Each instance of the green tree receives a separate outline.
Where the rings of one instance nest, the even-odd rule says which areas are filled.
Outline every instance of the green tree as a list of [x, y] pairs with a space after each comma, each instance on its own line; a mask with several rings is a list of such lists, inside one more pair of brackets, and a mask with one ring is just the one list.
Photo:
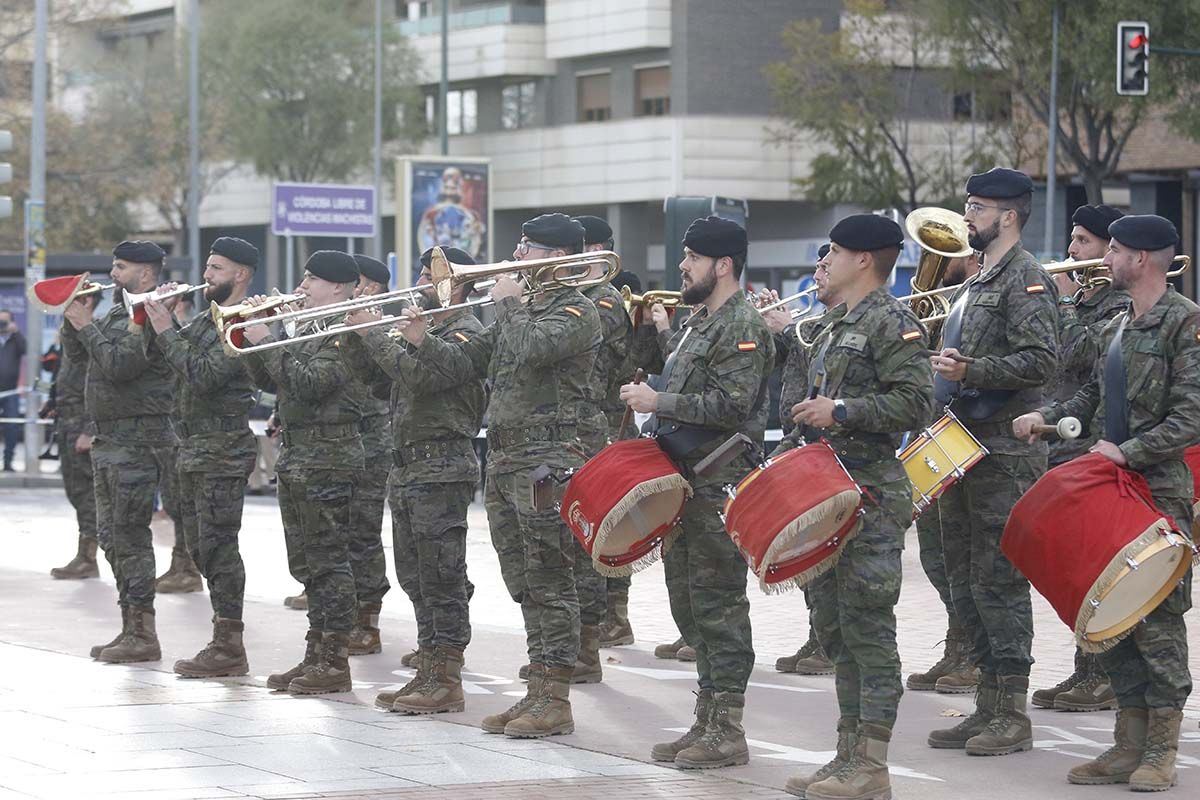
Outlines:
[[[818, 19], [794, 21], [782, 34], [789, 58], [766, 69], [778, 112], [786, 125], [780, 136], [799, 143], [811, 142], [818, 151], [811, 163], [810, 175], [800, 181], [800, 187], [812, 201], [824, 205], [851, 203], [877, 208], [893, 207], [906, 212], [923, 205], [947, 203], [960, 196], [964, 179], [979, 167], [994, 164], [994, 152], [1016, 149], [1003, 94], [997, 94], [988, 74], [972, 75], [967, 81], [948, 67], [945, 44], [926, 15], [922, 1], [847, 0], [842, 28], [824, 32]], [[956, 90], [971, 93], [972, 107], [1000, 120], [995, 125], [982, 119], [955, 120], [951, 99]]]

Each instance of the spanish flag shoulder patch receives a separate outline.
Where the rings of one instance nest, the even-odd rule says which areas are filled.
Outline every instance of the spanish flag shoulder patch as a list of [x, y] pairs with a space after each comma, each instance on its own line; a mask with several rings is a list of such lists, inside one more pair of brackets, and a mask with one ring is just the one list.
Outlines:
[[1040, 283], [1025, 286], [1025, 290], [1027, 294], [1038, 294], [1046, 292], [1046, 287]]
[[611, 309], [614, 307], [614, 303], [610, 299], [605, 298], [598, 300], [597, 304], [601, 307], [607, 309]]
[[583, 313], [581, 310], [573, 306], [565, 306], [565, 312], [569, 313], [578, 318], [582, 317]]
[[753, 341], [745, 341], [743, 342], [737, 342], [737, 348], [739, 352], [749, 352], [757, 350], [757, 342]]
[[902, 340], [906, 342], [910, 342], [919, 339], [921, 336], [921, 331], [915, 329], [913, 330], [904, 332], [901, 336]]
[[455, 332], [454, 334], [455, 338], [457, 338], [459, 342], [465, 343], [469, 341], [469, 337], [465, 334], [461, 332]]

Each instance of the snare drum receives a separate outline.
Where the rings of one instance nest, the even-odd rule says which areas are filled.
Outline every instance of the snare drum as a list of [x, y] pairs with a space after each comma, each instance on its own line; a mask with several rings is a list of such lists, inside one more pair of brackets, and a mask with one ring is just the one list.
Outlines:
[[957, 418], [948, 408], [945, 415], [929, 427], [922, 430], [898, 455], [913, 486], [914, 519], [918, 517], [948, 488], [960, 479], [971, 468], [989, 452]]
[[742, 479], [725, 504], [723, 515], [727, 532], [766, 592], [802, 587], [835, 566], [847, 542], [857, 533], [861, 523], [862, 490], [846, 470], [828, 443], [822, 441], [788, 451], [768, 461]]
[[574, 473], [564, 493], [559, 514], [591, 557], [597, 571], [608, 576], [629, 575], [648, 566], [660, 557], [663, 543], [680, 519], [685, 502], [693, 493], [692, 487], [653, 439], [640, 438], [619, 441], [606, 447]]
[[1014, 504], [1001, 541], [1002, 551], [1054, 608], [1062, 620], [1074, 630], [1077, 642], [1083, 651], [1098, 652], [1111, 648], [1165, 599], [1188, 569], [1194, 552], [1188, 537], [1174, 529], [1171, 521], [1154, 507], [1149, 487], [1142, 475], [1119, 467], [1100, 454], [1086, 454], [1048, 471]]

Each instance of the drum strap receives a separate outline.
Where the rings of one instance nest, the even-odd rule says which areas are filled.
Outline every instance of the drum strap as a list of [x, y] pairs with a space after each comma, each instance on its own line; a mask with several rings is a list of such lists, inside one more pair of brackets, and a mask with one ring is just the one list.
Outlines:
[[1121, 347], [1124, 329], [1130, 314], [1126, 312], [1122, 316], [1115, 335], [1112, 340], [1106, 353], [1104, 383], [1105, 399], [1104, 407], [1105, 440], [1117, 445], [1124, 443], [1128, 439], [1127, 392], [1126, 373], [1122, 356]]
[[[648, 381], [656, 391], [662, 392], [667, 388], [670, 376], [677, 361], [678, 355], [686, 341], [695, 328], [688, 326], [685, 331], [679, 343], [666, 360], [662, 373], [656, 378], [652, 378]], [[651, 415], [648, 421], [643, 427], [643, 431], [653, 433], [658, 429], [657, 413]]]
[[[826, 355], [834, 336], [829, 334], [818, 350], [812, 362], [810, 371], [811, 377], [807, 394], [807, 399], [814, 399], [821, 394], [827, 376], [825, 364]], [[798, 429], [799, 440], [807, 440], [809, 433], [809, 426], [805, 424]], [[823, 335], [829, 332], [829, 327], [821, 333]]]
[[[969, 294], [969, 289], [964, 291], [952, 307], [943, 329], [943, 348], [960, 348], [962, 338], [962, 319]], [[959, 382], [948, 380], [935, 373], [934, 378], [934, 388], [935, 400], [938, 407], [944, 407], [948, 405], [957, 397], [960, 387]]]

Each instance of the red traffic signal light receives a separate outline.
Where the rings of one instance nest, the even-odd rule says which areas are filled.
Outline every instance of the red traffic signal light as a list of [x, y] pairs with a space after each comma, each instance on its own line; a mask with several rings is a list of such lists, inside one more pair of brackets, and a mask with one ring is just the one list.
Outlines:
[[1145, 96], [1148, 92], [1148, 62], [1150, 49], [1149, 24], [1142, 21], [1121, 21], [1117, 27], [1117, 94], [1125, 96]]

